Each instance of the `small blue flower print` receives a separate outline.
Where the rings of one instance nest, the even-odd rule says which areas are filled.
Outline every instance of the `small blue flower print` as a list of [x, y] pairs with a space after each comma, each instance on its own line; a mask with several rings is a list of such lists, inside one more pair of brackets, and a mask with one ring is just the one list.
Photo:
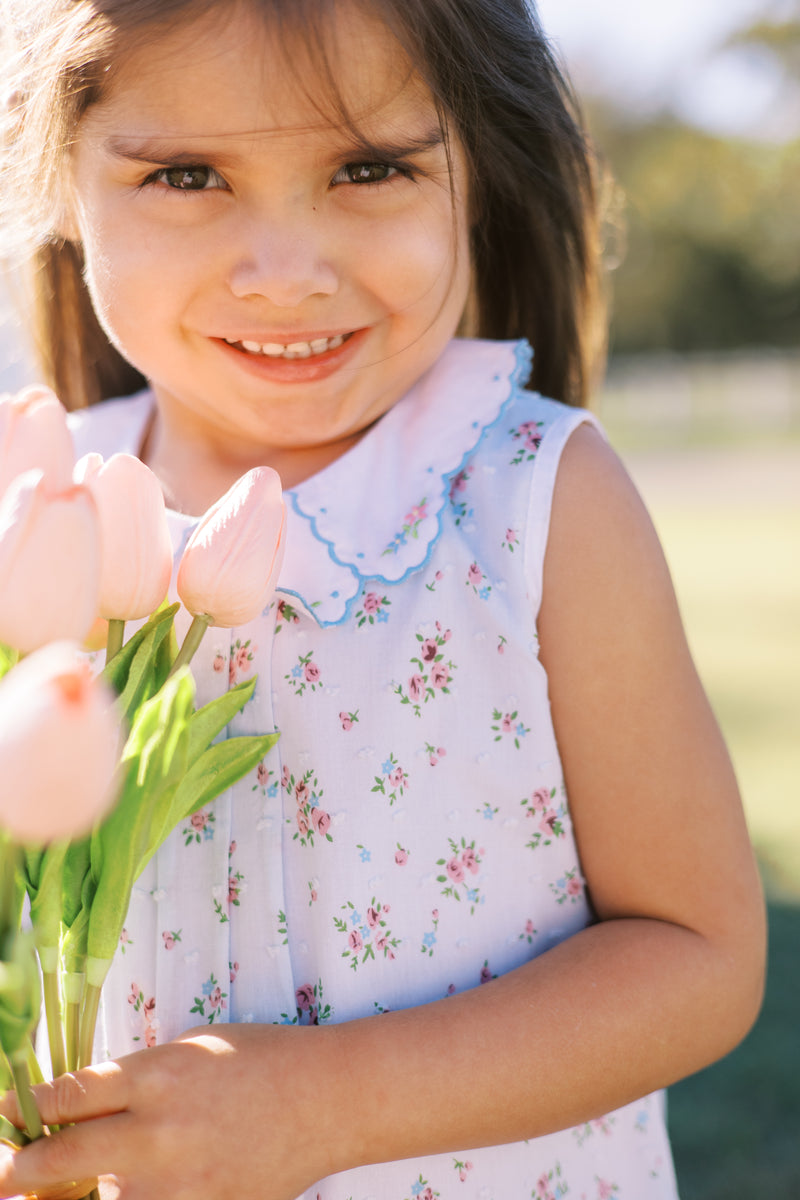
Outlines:
[[203, 840], [208, 841], [213, 840], [214, 836], [214, 829], [212, 826], [206, 825], [203, 831]]
[[486, 820], [493, 820], [494, 816], [494, 811], [487, 803], [483, 810], [483, 818]]
[[412, 1185], [411, 1192], [412, 1195], [415, 1196], [419, 1195], [423, 1189], [423, 1184], [421, 1181], [417, 1181]]
[[382, 764], [381, 768], [383, 775], [389, 775], [393, 770], [395, 765], [390, 758]]
[[350, 917], [351, 923], [355, 926], [362, 924], [362, 918], [360, 914], [354, 909], [353, 910]]
[[518, 737], [524, 737], [529, 731], [521, 721], [516, 727], [516, 733]]
[[479, 893], [477, 889], [469, 889], [467, 892], [467, 900], [471, 903], [475, 903], [478, 899]]
[[211, 978], [202, 984], [202, 994], [209, 997], [214, 989], [214, 984]]
[[360, 858], [362, 862], [366, 863], [371, 861], [371, 852], [365, 848], [361, 846], [360, 853]]
[[480, 599], [485, 600], [489, 599], [490, 592], [490, 588], [485, 586], [479, 590], [478, 594]]
[[291, 674], [293, 678], [297, 679], [301, 678], [303, 673], [303, 669], [302, 664], [297, 664], [291, 668]]
[[269, 798], [275, 798], [278, 792], [278, 783], [276, 782], [269, 786], [267, 790], [267, 794]]
[[433, 931], [429, 931], [431, 932], [426, 932], [423, 936], [423, 943], [425, 947], [429, 948], [435, 945], [437, 940], [436, 935]]
[[388, 622], [389, 618], [389, 614], [387, 610], [383, 608], [378, 610], [376, 618], [378, 622], [383, 623]]

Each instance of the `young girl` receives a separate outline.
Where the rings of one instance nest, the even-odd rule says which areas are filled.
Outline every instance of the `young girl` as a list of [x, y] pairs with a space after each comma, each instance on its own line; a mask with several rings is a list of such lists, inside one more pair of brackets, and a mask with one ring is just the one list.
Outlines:
[[197, 516], [249, 467], [265, 463], [279, 470], [291, 500], [286, 559], [275, 603], [248, 628], [211, 631], [194, 663], [201, 701], [256, 673], [257, 691], [233, 732], [280, 729], [280, 742], [255, 773], [175, 833], [138, 884], [106, 997], [97, 1065], [40, 1090], [44, 1118], [71, 1127], [1, 1162], [0, 1196], [94, 1175], [112, 1175], [125, 1199], [348, 1200], [668, 1199], [677, 1195], [658, 1089], [728, 1052], [749, 1029], [760, 1003], [764, 933], [759, 890], [732, 771], [688, 654], [668, 578], [652, 529], [623, 470], [581, 405], [596, 367], [597, 243], [592, 163], [564, 86], [526, 0], [28, 0], [16, 14], [19, 76], [10, 93], [2, 191], [18, 205], [14, 230], [36, 244], [39, 333], [46, 373], [74, 414], [76, 450], [138, 453], [162, 480], [178, 550]]

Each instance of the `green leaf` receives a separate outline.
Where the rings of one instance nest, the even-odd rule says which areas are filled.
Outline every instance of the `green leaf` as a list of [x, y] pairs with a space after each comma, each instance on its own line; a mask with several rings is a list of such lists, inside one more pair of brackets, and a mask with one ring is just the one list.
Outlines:
[[256, 682], [255, 678], [237, 685], [205, 705], [191, 716], [189, 723], [189, 759], [192, 764], [212, 741], [245, 706], [252, 696]]
[[19, 652], [4, 643], [0, 642], [0, 680], [15, 666], [19, 659]]
[[[172, 622], [180, 606], [176, 603], [158, 610], [124, 645], [106, 666], [101, 675], [120, 697], [127, 688], [135, 660], [139, 654], [143, 645], [157, 629], [165, 626], [163, 633], [155, 643], [149, 643], [155, 657], [164, 645], [168, 634], [172, 632]], [[138, 675], [143, 665], [141, 661], [136, 670]]]
[[29, 869], [28, 893], [30, 900], [30, 913], [36, 944], [41, 952], [45, 947], [58, 950], [61, 938], [62, 900], [62, 882], [63, 868], [68, 849], [68, 841], [62, 840], [50, 844], [42, 854], [38, 863], [38, 879], [34, 887], [31, 882]]
[[81, 908], [81, 901], [85, 880], [90, 870], [90, 836], [70, 842], [65, 860], [62, 882], [62, 920], [67, 930], [71, 928]]
[[254, 768], [280, 737], [277, 732], [265, 735], [236, 737], [212, 744], [194, 763], [181, 781], [173, 797], [169, 812], [164, 814], [164, 824], [159, 828], [154, 827], [147, 862], [176, 825], [204, 807]]
[[0, 948], [0, 959], [11, 968], [0, 981], [0, 1044], [9, 1058], [17, 1054], [24, 1046], [39, 1017], [41, 1001], [39, 973], [31, 934], [13, 930], [8, 934]]
[[91, 959], [108, 960], [112, 959], [125, 920], [133, 884], [147, 859], [153, 828], [162, 826], [175, 792], [187, 772], [188, 756], [188, 725], [194, 698], [194, 682], [187, 666], [171, 678], [157, 695], [144, 703], [137, 712], [123, 753], [124, 783], [116, 805], [91, 836], [91, 871], [97, 885], [89, 916], [87, 951]]

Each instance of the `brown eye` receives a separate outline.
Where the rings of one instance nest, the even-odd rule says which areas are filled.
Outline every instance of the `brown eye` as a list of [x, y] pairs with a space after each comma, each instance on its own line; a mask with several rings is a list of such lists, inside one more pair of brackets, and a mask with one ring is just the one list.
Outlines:
[[383, 182], [397, 173], [397, 169], [385, 163], [351, 163], [343, 167], [334, 178], [334, 183], [372, 184]]
[[203, 165], [189, 165], [163, 168], [155, 174], [154, 178], [174, 190], [190, 192], [218, 188], [224, 185], [220, 177], [214, 169]]

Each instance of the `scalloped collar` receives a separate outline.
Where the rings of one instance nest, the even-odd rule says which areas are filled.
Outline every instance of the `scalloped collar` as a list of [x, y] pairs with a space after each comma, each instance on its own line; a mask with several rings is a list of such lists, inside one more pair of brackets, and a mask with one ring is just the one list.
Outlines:
[[[452, 340], [432, 368], [346, 453], [286, 494], [288, 512], [285, 557], [278, 590], [297, 599], [322, 627], [345, 621], [367, 579], [391, 585], [426, 564], [438, 539], [451, 480], [529, 376], [532, 353], [527, 341]], [[155, 401], [148, 391], [132, 398], [95, 407], [88, 422], [74, 413], [73, 430], [79, 455], [94, 448], [106, 457], [120, 449], [136, 455]], [[180, 544], [197, 519], [170, 512], [170, 525]]]

